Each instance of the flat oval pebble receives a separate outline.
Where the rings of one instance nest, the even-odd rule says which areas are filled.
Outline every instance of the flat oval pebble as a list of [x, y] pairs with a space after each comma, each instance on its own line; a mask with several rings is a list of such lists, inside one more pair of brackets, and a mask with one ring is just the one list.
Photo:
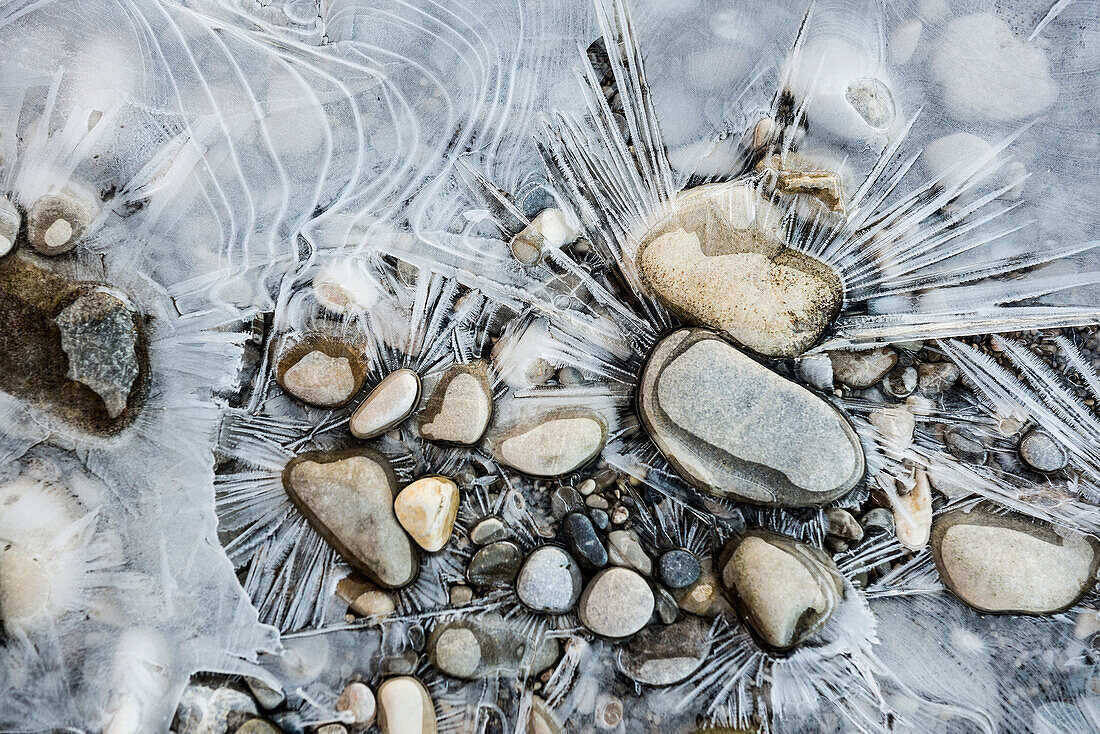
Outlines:
[[597, 413], [586, 408], [554, 412], [540, 418], [519, 423], [502, 430], [491, 442], [492, 453], [496, 459], [516, 470], [533, 477], [550, 478], [561, 476], [579, 469], [596, 457], [603, 448], [607, 438], [607, 425]]
[[478, 361], [470, 364], [453, 365], [446, 370], [434, 390], [419, 420], [419, 434], [426, 440], [452, 445], [470, 446], [479, 442], [486, 431], [493, 412], [493, 398], [485, 362]]
[[504, 540], [509, 536], [509, 532], [503, 521], [498, 516], [486, 516], [475, 524], [470, 532], [470, 540], [475, 544], [481, 546], [497, 541]]
[[722, 584], [745, 620], [761, 642], [772, 649], [785, 650], [794, 647], [818, 630], [828, 621], [843, 595], [843, 580], [831, 558], [820, 550], [782, 535], [752, 528], [733, 538], [724, 549], [720, 562]]
[[426, 476], [416, 480], [401, 490], [394, 502], [394, 512], [401, 525], [421, 548], [429, 552], [436, 552], [443, 548], [451, 537], [459, 506], [459, 490], [454, 481], [445, 476]]
[[933, 524], [931, 543], [934, 558], [944, 584], [962, 601], [979, 611], [1005, 613], [1042, 614], [1056, 613], [1072, 606], [1095, 584], [1100, 551], [1100, 544], [1091, 536], [1062, 529], [1056, 532], [1053, 526], [1017, 513], [998, 513], [986, 502], [969, 511], [957, 510], [940, 515]]
[[419, 566], [418, 552], [395, 517], [393, 507], [396, 479], [388, 461], [382, 455], [367, 449], [357, 449], [330, 454], [313, 452], [300, 455], [288, 463], [283, 473], [283, 483], [289, 497], [317, 531], [344, 557], [353, 568], [383, 587], [395, 588], [406, 585], [416, 577]]
[[1028, 432], [1020, 441], [1018, 450], [1021, 459], [1030, 467], [1036, 471], [1047, 473], [1059, 471], [1065, 467], [1067, 462], [1067, 452], [1048, 432], [1036, 429]]
[[832, 501], [850, 491], [864, 475], [864, 456], [861, 444], [849, 422], [836, 408], [815, 394], [767, 369], [720, 338], [714, 331], [693, 328], [675, 331], [656, 345], [641, 374], [638, 391], [638, 414], [652, 439], [678, 474], [693, 487], [714, 495], [757, 504], [784, 506], [816, 506]]
[[403, 368], [389, 374], [373, 388], [366, 398], [353, 413], [349, 421], [349, 427], [353, 435], [362, 439], [374, 438], [403, 422], [414, 410], [420, 398], [421, 384], [419, 375], [412, 370]]
[[552, 614], [563, 614], [573, 609], [579, 598], [583, 581], [579, 566], [570, 554], [560, 547], [548, 545], [537, 548], [529, 554], [519, 572], [516, 582], [516, 594], [521, 602], [534, 611]]
[[703, 665], [711, 651], [710, 625], [698, 617], [691, 616], [666, 626], [648, 627], [639, 632], [620, 648], [617, 660], [619, 670], [629, 678], [639, 683], [652, 686], [669, 686], [685, 680]]
[[377, 689], [377, 722], [382, 734], [438, 734], [437, 720], [433, 702], [427, 689], [419, 680], [410, 676], [399, 676], [384, 680]]
[[613, 639], [627, 637], [644, 628], [653, 614], [655, 603], [653, 592], [646, 580], [633, 570], [620, 567], [610, 567], [599, 572], [593, 577], [584, 590], [578, 603], [578, 616], [584, 626], [597, 635]]
[[342, 692], [338, 698], [336, 704], [337, 711], [347, 712], [352, 718], [351, 724], [365, 728], [371, 726], [374, 722], [377, 708], [375, 696], [368, 686], [360, 682], [351, 682]]

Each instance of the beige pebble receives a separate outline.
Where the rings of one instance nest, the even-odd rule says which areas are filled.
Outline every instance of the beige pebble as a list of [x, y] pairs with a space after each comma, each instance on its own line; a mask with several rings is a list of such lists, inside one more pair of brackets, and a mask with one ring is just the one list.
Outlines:
[[459, 506], [460, 496], [456, 483], [446, 476], [426, 476], [418, 479], [400, 491], [394, 503], [394, 512], [402, 526], [420, 547], [429, 552], [436, 552], [443, 548], [451, 537]]

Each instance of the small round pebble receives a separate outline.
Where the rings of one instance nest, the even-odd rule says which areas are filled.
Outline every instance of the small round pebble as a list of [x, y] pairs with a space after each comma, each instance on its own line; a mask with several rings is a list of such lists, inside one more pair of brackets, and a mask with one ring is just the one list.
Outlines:
[[608, 638], [622, 638], [630, 636], [645, 627], [654, 611], [655, 599], [651, 588], [644, 578], [633, 570], [620, 567], [610, 567], [596, 574], [585, 589], [578, 603], [578, 615], [582, 624], [593, 633]]
[[1051, 435], [1044, 431], [1036, 429], [1029, 432], [1021, 439], [1019, 446], [1019, 453], [1022, 460], [1033, 469], [1037, 471], [1047, 473], [1059, 471], [1065, 467], [1067, 462], [1067, 455], [1065, 450]]
[[514, 581], [522, 561], [522, 555], [520, 549], [514, 543], [507, 541], [499, 541], [486, 546], [477, 551], [471, 559], [467, 571], [467, 576], [471, 583], [477, 586], [501, 586], [509, 584]]
[[582, 578], [578, 564], [565, 550], [557, 546], [547, 545], [535, 549], [527, 558], [517, 577], [516, 592], [520, 601], [532, 610], [552, 614], [563, 614], [574, 608], [581, 592]]
[[337, 710], [351, 713], [352, 719], [351, 724], [360, 727], [369, 727], [374, 723], [376, 712], [376, 699], [371, 689], [361, 682], [353, 682], [346, 687], [338, 698], [336, 705]]
[[682, 549], [674, 549], [663, 554], [658, 561], [658, 571], [662, 582], [667, 586], [674, 589], [685, 588], [697, 580], [701, 571], [701, 566], [697, 557], [689, 551]]

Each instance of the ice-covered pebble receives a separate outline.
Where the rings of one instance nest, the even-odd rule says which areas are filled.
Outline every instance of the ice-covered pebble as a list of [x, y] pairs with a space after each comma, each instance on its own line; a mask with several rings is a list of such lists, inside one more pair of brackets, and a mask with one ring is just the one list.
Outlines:
[[21, 216], [18, 210], [6, 196], [0, 196], [0, 257], [10, 252], [18, 236], [21, 223]]
[[354, 395], [356, 384], [355, 376], [349, 359], [344, 356], [331, 356], [320, 350], [312, 350], [288, 367], [282, 375], [282, 385], [287, 392], [306, 403], [323, 407], [336, 406], [344, 403]]
[[877, 383], [889, 373], [898, 362], [898, 354], [888, 347], [877, 347], [869, 350], [833, 351], [829, 353], [835, 379], [839, 382], [857, 389], [867, 388]]
[[27, 217], [27, 230], [28, 240], [33, 248], [43, 255], [59, 255], [71, 251], [82, 239], [98, 213], [98, 206], [90, 193], [76, 188], [67, 188], [61, 191], [43, 195], [31, 204]]
[[369, 687], [360, 682], [352, 682], [342, 691], [336, 702], [336, 708], [338, 712], [345, 712], [350, 715], [351, 721], [347, 722], [357, 727], [367, 728], [373, 724], [376, 716], [376, 699]]
[[636, 682], [653, 686], [667, 686], [683, 681], [703, 665], [710, 653], [712, 646], [709, 625], [698, 617], [686, 617], [680, 621], [664, 627], [649, 627], [634, 635], [620, 650], [617, 657], [618, 668], [625, 675]]
[[510, 247], [513, 256], [524, 265], [533, 265], [541, 259], [544, 248], [559, 248], [576, 240], [583, 231], [573, 217], [560, 209], [549, 208], [541, 211], [528, 226], [513, 238]]
[[550, 478], [564, 475], [581, 468], [595, 457], [602, 449], [607, 438], [607, 425], [596, 412], [586, 409], [570, 409], [553, 412], [538, 418], [519, 422], [502, 429], [490, 442], [494, 456], [503, 463], [529, 476]]
[[79, 297], [57, 316], [56, 321], [61, 337], [61, 346], [68, 360], [68, 377], [87, 386], [100, 396], [111, 418], [116, 418], [125, 410], [134, 384], [139, 374], [138, 351], [138, 333], [133, 313], [125, 301], [103, 290], [96, 290]]
[[342, 258], [322, 265], [312, 279], [312, 287], [318, 301], [324, 306], [335, 313], [344, 314], [366, 311], [379, 300], [379, 284], [364, 269], [363, 265], [354, 258]]
[[493, 397], [485, 362], [478, 361], [467, 364], [453, 365], [446, 370], [434, 390], [419, 418], [419, 431], [421, 436], [428, 440], [452, 445], [471, 446], [480, 441], [488, 426], [493, 411]]
[[936, 565], [945, 584], [957, 597], [979, 611], [1033, 614], [1046, 614], [1061, 611], [1075, 604], [1082, 595], [1095, 585], [1100, 546], [1091, 536], [1050, 525], [1017, 513], [1000, 513], [987, 502], [969, 511], [955, 510], [939, 516], [933, 526], [931, 544]]

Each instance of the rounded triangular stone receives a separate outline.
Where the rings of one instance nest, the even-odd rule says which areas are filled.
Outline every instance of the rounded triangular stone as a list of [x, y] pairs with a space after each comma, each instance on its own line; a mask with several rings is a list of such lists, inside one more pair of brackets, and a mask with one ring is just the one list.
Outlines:
[[349, 422], [349, 427], [352, 434], [358, 438], [367, 439], [373, 438], [396, 426], [406, 419], [416, 407], [420, 399], [421, 383], [419, 375], [411, 369], [404, 368], [395, 371], [388, 375], [373, 388], [367, 397], [353, 413]]
[[419, 554], [395, 516], [394, 505], [397, 483], [392, 467], [382, 454], [366, 449], [354, 449], [335, 453], [311, 452], [300, 455], [288, 463], [283, 473], [283, 483], [289, 497], [317, 532], [323, 536], [352, 567], [381, 586], [394, 589], [408, 584], [416, 577], [419, 567]]
[[850, 423], [836, 408], [812, 392], [776, 374], [729, 344], [714, 331], [694, 328], [672, 332], [655, 346], [638, 381], [638, 414], [654, 442], [678, 474], [691, 485], [710, 494], [758, 504], [778, 506], [818, 506], [833, 500], [851, 490], [862, 478], [865, 467], [863, 449]]

